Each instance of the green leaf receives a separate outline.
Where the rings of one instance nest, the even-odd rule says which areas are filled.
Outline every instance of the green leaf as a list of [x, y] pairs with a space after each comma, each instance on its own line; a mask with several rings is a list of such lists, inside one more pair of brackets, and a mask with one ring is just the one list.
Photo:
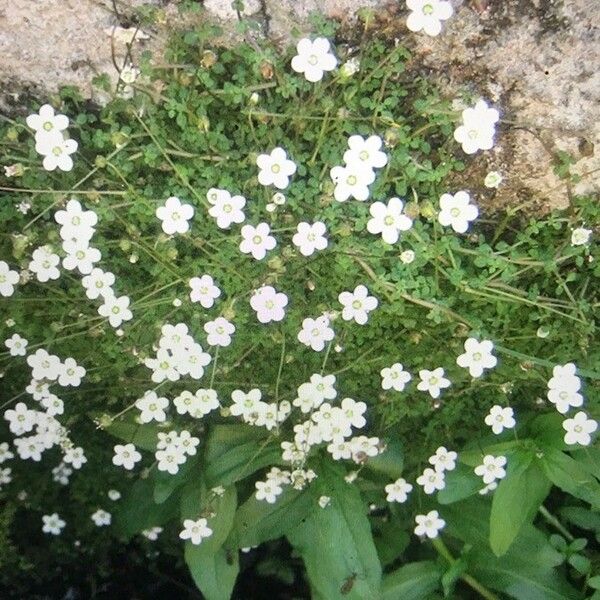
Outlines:
[[163, 524], [178, 514], [177, 495], [173, 495], [163, 503], [159, 504], [155, 503], [153, 498], [154, 480], [150, 477], [145, 479], [140, 479], [133, 484], [125, 497], [121, 500], [115, 513], [114, 526], [117, 531], [127, 539], [145, 529]]
[[600, 515], [582, 507], [576, 507], [566, 507], [559, 509], [559, 512], [562, 517], [580, 528], [595, 531], [596, 533], [600, 533]]
[[[137, 423], [126, 421], [114, 421], [104, 429], [110, 434], [128, 443], [133, 443], [136, 448], [154, 452], [156, 450], [156, 446], [158, 439], [158, 432], [162, 430], [155, 425], [147, 424], [141, 425]], [[93, 418], [97, 419], [100, 418], [96, 413]]]
[[[308, 490], [313, 495], [314, 509], [300, 523], [285, 535], [303, 559], [314, 596], [320, 596], [329, 600], [344, 598], [360, 600], [374, 600], [380, 598], [381, 568], [366, 515], [367, 509], [356, 487], [345, 482], [342, 470], [336, 465], [324, 461], [317, 471], [318, 477]], [[317, 503], [320, 495], [328, 495], [331, 499], [330, 504], [322, 510]]]
[[546, 475], [554, 484], [565, 492], [583, 500], [591, 504], [594, 510], [600, 510], [600, 484], [589, 471], [578, 462], [566, 454], [557, 450], [547, 450], [544, 455], [541, 461], [542, 466]]
[[476, 476], [471, 468], [458, 464], [455, 470], [448, 472], [445, 479], [445, 487], [437, 493], [438, 502], [442, 504], [450, 504], [469, 497], [477, 493], [484, 485], [480, 477]]
[[496, 556], [504, 555], [525, 523], [530, 523], [533, 519], [543, 501], [550, 491], [551, 485], [540, 468], [538, 461], [533, 459], [532, 454], [516, 453], [511, 458], [505, 478], [501, 480], [493, 496], [490, 520], [490, 545]]
[[444, 593], [444, 596], [447, 597], [451, 595], [454, 589], [454, 587], [459, 578], [466, 572], [467, 564], [465, 557], [463, 556], [453, 562], [448, 569], [443, 575], [441, 580]]
[[568, 557], [568, 563], [576, 569], [580, 574], [584, 575], [590, 572], [591, 568], [591, 561], [586, 557], [582, 555], [578, 554], [574, 554]]
[[432, 592], [439, 588], [442, 571], [441, 567], [436, 563], [432, 561], [423, 561], [408, 564], [401, 567], [388, 575], [385, 576], [382, 583], [382, 600], [427, 600]]
[[392, 479], [397, 479], [402, 475], [404, 463], [404, 455], [401, 442], [397, 439], [392, 439], [387, 442], [385, 451], [377, 456], [369, 458], [366, 462], [366, 468], [376, 472], [382, 473]]
[[281, 451], [279, 447], [267, 443], [268, 438], [264, 439], [264, 432], [248, 426], [236, 424], [237, 425], [218, 425], [213, 427], [208, 437], [204, 458], [205, 471], [204, 475], [207, 485], [212, 487], [220, 485], [227, 486], [250, 475], [263, 467], [279, 463], [281, 459]]
[[396, 560], [406, 549], [410, 542], [410, 537], [406, 530], [402, 527], [398, 521], [385, 518], [379, 527], [373, 525], [373, 519], [372, 524], [374, 539], [378, 555], [383, 566], [390, 564]]
[[218, 496], [208, 490], [200, 478], [186, 487], [182, 495], [181, 506], [182, 520], [187, 518], [196, 519], [205, 514], [213, 534], [204, 540], [196, 546], [187, 540], [185, 544], [185, 561], [196, 584], [207, 600], [228, 600], [231, 596], [239, 570], [238, 553], [236, 548], [226, 542], [231, 530], [237, 504], [237, 495], [235, 486], [227, 487], [223, 496]]
[[191, 471], [198, 465], [198, 456], [187, 460], [185, 464], [181, 465], [177, 474], [173, 475], [167, 472], [156, 471], [153, 478], [155, 482], [153, 493], [154, 502], [160, 504], [164, 502], [170, 497], [173, 492], [185, 484], [190, 475]]
[[274, 504], [270, 504], [265, 501], [257, 500], [254, 494], [243, 504], [239, 508], [235, 516], [232, 535], [237, 541], [238, 547], [246, 547], [255, 546], [269, 540], [283, 536], [290, 529], [294, 527], [315, 508], [314, 497], [305, 491], [299, 491], [287, 486]]

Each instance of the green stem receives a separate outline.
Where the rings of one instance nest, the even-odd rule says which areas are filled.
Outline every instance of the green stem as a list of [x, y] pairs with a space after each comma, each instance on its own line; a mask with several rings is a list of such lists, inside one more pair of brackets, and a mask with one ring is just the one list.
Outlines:
[[573, 535], [563, 526], [557, 518], [553, 515], [542, 505], [539, 508], [539, 512], [549, 524], [556, 528], [570, 543], [575, 539]]

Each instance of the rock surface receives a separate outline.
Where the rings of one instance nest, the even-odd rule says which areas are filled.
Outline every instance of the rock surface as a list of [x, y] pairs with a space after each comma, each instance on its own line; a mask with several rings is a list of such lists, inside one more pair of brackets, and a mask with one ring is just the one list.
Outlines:
[[[146, 49], [158, 54], [172, 29], [187, 27], [194, 19], [219, 21], [230, 40], [234, 38], [239, 17], [255, 20], [258, 34], [270, 36], [280, 44], [290, 40], [296, 32], [310, 32], [309, 15], [313, 10], [351, 24], [352, 15], [362, 7], [371, 8], [387, 33], [411, 47], [421, 67], [428, 70], [449, 98], [484, 97], [502, 110], [499, 142], [493, 151], [479, 154], [468, 162], [467, 178], [475, 192], [485, 190], [481, 183], [488, 170], [500, 170], [506, 179], [497, 192], [481, 194], [489, 211], [504, 206], [525, 206], [537, 209], [567, 206], [570, 194], [597, 193], [600, 188], [600, 1], [576, 0], [452, 0], [455, 13], [438, 38], [407, 32], [405, 3], [386, 0], [246, 0], [235, 9], [230, 0], [203, 0], [201, 10], [181, 16], [176, 2], [168, 0], [12, 0], [0, 9], [0, 105], [9, 110], [30, 93], [42, 98], [64, 84], [77, 85], [87, 97], [93, 95], [91, 79], [102, 72], [117, 76], [115, 65], [122, 66], [127, 59], [127, 46], [124, 40], [136, 32], [136, 9], [155, 9], [154, 23], [138, 31], [132, 45], [133, 59]], [[580, 175], [582, 181], [569, 187], [552, 172], [557, 150], [567, 151], [577, 160], [571, 171]]]

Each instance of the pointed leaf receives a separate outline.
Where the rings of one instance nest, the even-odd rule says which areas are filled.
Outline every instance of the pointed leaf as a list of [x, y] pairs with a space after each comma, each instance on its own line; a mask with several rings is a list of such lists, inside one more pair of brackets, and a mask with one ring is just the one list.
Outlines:
[[440, 588], [440, 579], [442, 575], [442, 569], [438, 564], [432, 561], [424, 561], [407, 564], [401, 567], [395, 571], [384, 577], [382, 587], [383, 595], [381, 600], [427, 600], [433, 592]]

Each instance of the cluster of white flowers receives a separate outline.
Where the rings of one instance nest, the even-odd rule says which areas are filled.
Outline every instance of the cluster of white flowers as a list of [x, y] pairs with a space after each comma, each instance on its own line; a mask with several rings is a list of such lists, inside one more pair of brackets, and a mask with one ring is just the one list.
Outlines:
[[441, 446], [436, 451], [429, 459], [429, 463], [434, 467], [424, 469], [423, 473], [415, 481], [421, 486], [426, 494], [432, 494], [445, 488], [445, 472], [454, 470], [456, 466], [457, 453], [453, 451], [448, 451], [445, 447]]
[[213, 389], [198, 389], [195, 393], [185, 390], [176, 397], [173, 402], [178, 414], [183, 415], [188, 414], [194, 418], [199, 419], [220, 407], [217, 392]]
[[156, 383], [160, 383], [166, 380], [173, 381], [179, 380], [181, 376], [188, 376], [197, 380], [203, 377], [205, 367], [210, 363], [211, 358], [193, 338], [189, 333], [188, 327], [183, 322], [175, 325], [166, 324], [162, 326], [158, 349], [154, 358], [147, 358], [144, 362], [145, 366], [152, 370], [151, 380]]
[[180, 466], [184, 464], [187, 460], [188, 456], [194, 456], [197, 452], [197, 447], [200, 441], [199, 438], [192, 436], [190, 432], [186, 430], [179, 432], [173, 430], [167, 433], [159, 432], [155, 455], [158, 470], [167, 472], [172, 475], [177, 474]]
[[485, 100], [479, 100], [474, 107], [466, 109], [462, 111], [462, 123], [454, 130], [454, 139], [461, 144], [463, 151], [467, 154], [473, 154], [480, 150], [488, 150], [492, 148], [494, 144], [495, 126], [499, 119], [499, 115], [498, 110], [489, 107]]
[[244, 422], [252, 425], [265, 427], [269, 431], [277, 427], [289, 416], [291, 409], [290, 403], [286, 401], [278, 403], [267, 403], [262, 400], [262, 393], [257, 387], [246, 392], [236, 389], [231, 394], [231, 398], [234, 403], [229, 406], [229, 411], [232, 416], [238, 416], [242, 418]]
[[56, 114], [52, 106], [46, 104], [40, 107], [39, 112], [29, 115], [26, 120], [27, 125], [35, 132], [35, 146], [36, 152], [44, 157], [42, 162], [44, 170], [53, 171], [57, 168], [63, 171], [70, 171], [73, 167], [73, 162], [71, 155], [76, 152], [78, 145], [76, 141], [68, 137], [69, 118], [62, 114]]
[[334, 198], [339, 202], [344, 202], [351, 198], [361, 201], [366, 201], [370, 194], [369, 186], [375, 181], [375, 169], [384, 167], [388, 161], [388, 157], [381, 149], [383, 143], [379, 136], [373, 135], [366, 138], [359, 135], [353, 135], [348, 138], [348, 147], [343, 156], [345, 166], [335, 166], [330, 171], [331, 178], [335, 185]]

